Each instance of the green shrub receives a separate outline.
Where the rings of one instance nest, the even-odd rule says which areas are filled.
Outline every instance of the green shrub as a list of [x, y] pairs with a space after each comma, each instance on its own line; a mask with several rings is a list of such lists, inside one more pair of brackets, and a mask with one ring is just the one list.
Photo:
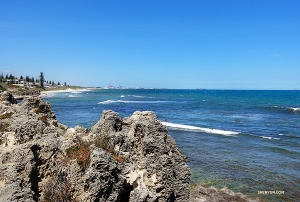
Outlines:
[[6, 91], [6, 87], [5, 89], [1, 84], [0, 86], [0, 90], [5, 91]]

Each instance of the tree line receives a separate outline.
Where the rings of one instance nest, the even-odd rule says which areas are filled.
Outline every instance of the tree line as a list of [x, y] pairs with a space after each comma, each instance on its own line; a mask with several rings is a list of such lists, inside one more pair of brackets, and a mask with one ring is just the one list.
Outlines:
[[5, 77], [2, 72], [0, 75], [0, 81], [7, 80], [11, 80], [13, 81], [18, 80], [22, 80], [27, 82], [38, 83], [39, 83], [41, 87], [45, 87], [44, 86], [45, 83], [52, 86], [60, 86], [62, 85], [67, 86], [66, 82], [63, 83], [63, 84], [59, 82], [55, 83], [54, 80], [45, 80], [43, 72], [40, 72], [39, 78], [36, 78], [28, 76], [23, 77], [22, 75], [18, 78], [11, 74], [9, 76], [7, 73]]

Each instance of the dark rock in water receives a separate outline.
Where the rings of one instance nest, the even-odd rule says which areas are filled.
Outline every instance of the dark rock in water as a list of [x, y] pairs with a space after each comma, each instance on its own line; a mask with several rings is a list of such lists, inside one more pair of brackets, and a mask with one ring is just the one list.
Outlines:
[[191, 186], [191, 194], [190, 201], [193, 202], [200, 202], [198, 201], [205, 202], [222, 202], [226, 201], [239, 202], [258, 202], [261, 200], [259, 199], [253, 199], [246, 196], [240, 193], [235, 193], [227, 188], [218, 189], [214, 187], [210, 187], [206, 188], [199, 185], [195, 186]]

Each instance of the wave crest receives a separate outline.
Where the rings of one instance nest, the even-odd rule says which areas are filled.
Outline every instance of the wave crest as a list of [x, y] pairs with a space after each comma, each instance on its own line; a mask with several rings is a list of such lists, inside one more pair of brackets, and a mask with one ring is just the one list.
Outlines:
[[171, 102], [169, 101], [134, 101], [118, 100], [108, 100], [100, 102], [97, 104], [105, 104], [120, 103], [160, 103]]
[[292, 110], [294, 112], [300, 112], [300, 107], [296, 108], [292, 108], [291, 106], [290, 110]]
[[166, 122], [160, 122], [164, 125], [168, 127], [174, 128], [182, 130], [193, 131], [198, 132], [202, 132], [214, 134], [218, 134], [228, 136], [234, 136], [239, 134], [239, 132], [229, 131], [222, 130], [216, 129], [205, 128], [193, 126], [188, 125], [178, 124]]

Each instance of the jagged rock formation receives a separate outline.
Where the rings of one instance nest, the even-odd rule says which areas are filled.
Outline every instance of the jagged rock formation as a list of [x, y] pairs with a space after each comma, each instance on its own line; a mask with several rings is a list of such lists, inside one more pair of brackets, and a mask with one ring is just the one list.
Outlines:
[[153, 112], [136, 112], [130, 117], [121, 119], [116, 112], [104, 111], [99, 122], [90, 130], [80, 127], [70, 128], [58, 123], [49, 103], [38, 97], [25, 98], [21, 104], [16, 104], [11, 94], [5, 92], [0, 95], [0, 146], [0, 201], [135, 201], [156, 202], [169, 201], [189, 201], [190, 191], [189, 187], [190, 175], [190, 170], [185, 162], [186, 158], [179, 151], [174, 141], [168, 134], [167, 128], [159, 123], [156, 116]]

